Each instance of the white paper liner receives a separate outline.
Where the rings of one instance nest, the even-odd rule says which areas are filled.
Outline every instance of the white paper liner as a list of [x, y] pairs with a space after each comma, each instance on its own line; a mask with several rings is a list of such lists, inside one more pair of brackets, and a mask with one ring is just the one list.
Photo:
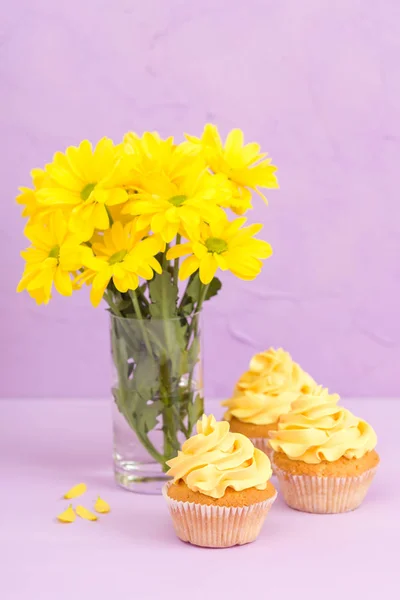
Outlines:
[[250, 543], [256, 539], [260, 532], [266, 516], [277, 496], [277, 491], [273, 496], [265, 501], [242, 507], [225, 507], [188, 502], [178, 501], [169, 497], [167, 491], [172, 482], [168, 482], [163, 486], [162, 493], [167, 502], [176, 534], [183, 541], [199, 546], [214, 548], [223, 548]]
[[376, 472], [377, 466], [358, 476], [344, 477], [325, 477], [302, 475], [292, 475], [275, 466], [274, 471], [278, 478], [280, 490], [288, 506], [299, 511], [324, 514], [341, 513], [355, 510], [361, 504], [365, 497]]

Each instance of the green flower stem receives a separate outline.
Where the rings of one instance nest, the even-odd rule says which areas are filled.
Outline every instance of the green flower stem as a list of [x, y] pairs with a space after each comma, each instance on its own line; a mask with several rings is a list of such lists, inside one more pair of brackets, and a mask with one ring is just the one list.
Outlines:
[[204, 301], [206, 297], [209, 285], [210, 284], [204, 285], [204, 283], [201, 292], [200, 290], [200, 295], [197, 306], [196, 312], [199, 313], [202, 307]]
[[[192, 389], [193, 379], [195, 368], [196, 365], [194, 364], [191, 369], [189, 374], [188, 383], [188, 393], [189, 393], [191, 397], [193, 397], [193, 393]], [[197, 321], [199, 317], [199, 315], [195, 315], [192, 319], [196, 320], [196, 324], [195, 331], [197, 331]], [[196, 338], [196, 333], [195, 336]]]
[[195, 275], [196, 274], [192, 274], [189, 278], [187, 282], [186, 288], [184, 294], [183, 294], [180, 302], [178, 307], [178, 311], [180, 311], [182, 309], [186, 302], [187, 298], [187, 289], [193, 279]]
[[[112, 333], [113, 356], [118, 376], [118, 385], [114, 392], [115, 400], [122, 415], [148, 454], [161, 465], [164, 471], [168, 469], [166, 462], [175, 456], [180, 447], [180, 436], [189, 437], [193, 426], [201, 412], [201, 397], [193, 388], [198, 358], [199, 313], [207, 295], [208, 286], [199, 284], [196, 301], [190, 299], [190, 314], [182, 315], [179, 308], [174, 308], [179, 302], [176, 282], [179, 275], [179, 261], [169, 262], [164, 254], [161, 258], [164, 274], [154, 289], [147, 282], [139, 289], [123, 295], [111, 285], [106, 291], [105, 296], [110, 312], [118, 318], [113, 322]], [[149, 437], [158, 427], [163, 429], [163, 450], [155, 447]], [[157, 320], [153, 322], [150, 310], [151, 302], [155, 303], [162, 332], [158, 329]], [[180, 385], [183, 374], [188, 378], [188, 385]], [[151, 406], [147, 406], [148, 400], [152, 401]]]
[[152, 458], [162, 465], [164, 464], [164, 456], [159, 453], [150, 441], [147, 435], [142, 432], [140, 432], [136, 426], [136, 422], [135, 419], [130, 417], [129, 413], [124, 412], [124, 416], [142, 444], [146, 449]]
[[[197, 306], [192, 317], [192, 320], [189, 326], [189, 329], [187, 341], [187, 349], [189, 349], [190, 338], [192, 334], [192, 329], [194, 332], [194, 338], [192, 342], [193, 344], [198, 334], [198, 328], [200, 316], [200, 312], [208, 291], [208, 285], [203, 285], [201, 289]], [[192, 386], [195, 367], [194, 364], [191, 370], [190, 370], [188, 382], [188, 391], [192, 396]]]
[[109, 290], [106, 290], [104, 294], [104, 298], [111, 309], [114, 315], [119, 316], [117, 317], [122, 317], [122, 315], [115, 303], [113, 301], [111, 293]]
[[136, 291], [131, 291], [130, 289], [129, 294], [132, 300], [133, 305], [141, 330], [146, 348], [150, 356], [152, 355], [152, 351], [150, 341], [147, 333], [146, 328], [143, 322], [143, 318], [137, 296]]
[[104, 298], [108, 304], [111, 310], [113, 315], [118, 317], [122, 320], [120, 321], [121, 327], [122, 331], [123, 329], [125, 339], [128, 346], [130, 345], [130, 332], [125, 325], [125, 318], [119, 310], [117, 306], [114, 302], [112, 298], [112, 294], [111, 290], [106, 290], [105, 295], [104, 293]]
[[[173, 400], [171, 386], [171, 381], [168, 363], [173, 351], [173, 347], [171, 342], [170, 335], [169, 320], [170, 316], [167, 311], [167, 304], [168, 300], [164, 289], [161, 298], [161, 312], [163, 316], [163, 320], [165, 335], [167, 353], [163, 357], [160, 367], [161, 395], [163, 406], [162, 416], [163, 420], [164, 450], [164, 457], [165, 461], [163, 465], [164, 472], [168, 469], [166, 462], [175, 455], [179, 445], [177, 438], [176, 424], [173, 409]], [[168, 250], [168, 244], [167, 246], [162, 261], [163, 270], [168, 271], [169, 262], [166, 257]]]
[[193, 312], [193, 317], [188, 329], [187, 342], [187, 348], [190, 342], [191, 336], [194, 330], [195, 337], [198, 330], [198, 317], [207, 294], [208, 289], [209, 285], [202, 284], [200, 291], [199, 298], [196, 307]]
[[162, 411], [163, 420], [164, 452], [163, 471], [169, 470], [166, 461], [175, 456], [176, 452], [179, 447], [179, 443], [177, 441], [177, 434], [175, 424], [175, 420], [173, 408], [173, 399], [171, 396], [169, 381], [169, 374], [167, 360], [160, 366], [161, 384], [161, 397], [163, 405], [163, 413]]
[[184, 423], [184, 422], [179, 413], [179, 406], [178, 406], [173, 405], [173, 409], [175, 413], [175, 418], [179, 423], [179, 427], [182, 432], [185, 436], [187, 438], [188, 438], [190, 434], [189, 430]]
[[[166, 324], [165, 329], [165, 335], [168, 355], [170, 355], [172, 350], [169, 327], [168, 326], [168, 320], [170, 319], [170, 315], [168, 314], [167, 303], [166, 290], [164, 289], [162, 290], [161, 307], [161, 311], [164, 323]], [[168, 243], [165, 252], [163, 256], [162, 263], [163, 270], [167, 271], [169, 264], [166, 257], [169, 247]]]
[[[123, 401], [120, 403], [119, 408], [130, 426], [136, 434], [138, 438], [149, 453], [156, 461], [162, 464], [164, 463], [164, 458], [156, 449], [150, 441], [148, 437], [145, 433], [140, 432], [136, 425], [136, 421], [130, 413], [127, 408], [130, 405], [126, 399], [126, 389], [124, 383], [126, 379], [125, 370], [127, 366], [121, 359], [119, 349], [119, 344], [122, 343], [115, 339], [114, 331], [112, 335], [113, 347], [113, 355], [118, 374], [119, 386], [119, 391], [122, 396]], [[105, 292], [105, 298], [111, 309], [115, 315], [121, 318], [121, 323], [124, 324], [124, 318], [113, 301], [110, 292]], [[146, 330], [142, 324], [144, 331]], [[149, 344], [150, 351], [151, 353], [151, 348]]]
[[150, 305], [149, 301], [148, 300], [145, 295], [144, 291], [139, 287], [138, 287], [136, 291], [136, 293], [140, 295], [140, 299], [143, 303], [145, 306], [146, 310], [148, 310]]
[[[179, 265], [179, 258], [175, 258], [174, 262], [173, 281], [174, 285], [177, 285], [178, 281]], [[176, 237], [176, 245], [179, 245], [181, 242], [181, 235], [178, 233]]]

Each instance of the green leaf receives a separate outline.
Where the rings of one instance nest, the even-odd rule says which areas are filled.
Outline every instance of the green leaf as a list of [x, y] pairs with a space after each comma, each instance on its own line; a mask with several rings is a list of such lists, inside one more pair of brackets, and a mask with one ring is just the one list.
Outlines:
[[186, 296], [192, 300], [192, 304], [194, 305], [198, 302], [200, 295], [201, 288], [203, 284], [202, 284], [200, 280], [197, 271], [194, 276], [189, 283], [186, 290]]
[[178, 319], [151, 319], [147, 324], [147, 329], [154, 354], [160, 362], [176, 361], [185, 347], [185, 337], [186, 325], [182, 325]]
[[139, 363], [144, 352], [144, 345], [143, 338], [140, 333], [138, 326], [135, 326], [136, 321], [131, 320], [124, 318], [112, 320], [112, 346], [114, 361], [118, 360], [119, 372], [125, 372], [125, 364], [129, 358], [133, 358], [136, 363]]
[[136, 365], [133, 376], [133, 387], [135, 390], [144, 401], [152, 400], [155, 393], [159, 388], [159, 376], [160, 378], [159, 368], [157, 363], [152, 356], [147, 355], [142, 355], [139, 362]]
[[192, 371], [198, 361], [199, 361], [200, 357], [200, 337], [196, 336], [193, 340], [187, 354], [188, 371]]
[[113, 387], [112, 389], [112, 393], [114, 398], [114, 400], [117, 406], [119, 411], [123, 414], [124, 414], [123, 405], [123, 398], [121, 393], [120, 395], [120, 391], [117, 387]]
[[169, 380], [169, 384], [173, 390], [177, 385], [182, 374], [181, 365], [181, 358], [186, 346], [186, 339], [187, 323], [185, 319], [178, 319], [177, 305], [178, 291], [178, 286], [174, 284], [168, 272], [164, 272], [160, 275], [156, 275], [149, 285], [150, 297], [152, 302], [150, 306], [150, 313], [152, 318], [148, 322], [148, 330], [154, 352], [162, 363], [168, 362]]
[[160, 400], [156, 400], [150, 403], [146, 403], [141, 405], [141, 410], [139, 414], [137, 414], [137, 424], [140, 430], [144, 431], [146, 434], [150, 431], [154, 429], [158, 423], [158, 417], [162, 412], [163, 405]]
[[193, 302], [189, 301], [188, 301], [181, 307], [180, 312], [185, 316], [190, 316], [194, 309], [194, 305]]
[[128, 377], [128, 361], [127, 363], [129, 357], [127, 347], [127, 342], [123, 336], [122, 331], [119, 331], [117, 327], [112, 327], [112, 356], [118, 372], [118, 376], [121, 381], [125, 381]]
[[111, 389], [119, 411], [125, 418], [130, 425], [131, 426], [132, 415], [134, 415], [138, 405], [140, 402], [140, 398], [137, 393], [133, 391], [115, 387]]
[[119, 311], [122, 312], [131, 307], [132, 305], [131, 301], [127, 299], [123, 300], [121, 300], [117, 305]]
[[161, 411], [162, 404], [157, 398], [159, 393], [160, 381], [159, 365], [152, 356], [142, 356], [140, 361], [135, 368], [132, 379], [136, 401], [133, 408], [133, 418], [136, 423], [136, 426], [139, 432], [146, 434], [156, 426], [157, 422], [157, 418]]
[[[202, 288], [204, 288], [204, 284], [201, 283], [198, 273], [196, 273], [189, 283], [186, 290], [185, 295], [185, 300], [181, 308], [182, 312], [186, 315], [191, 314], [199, 299], [201, 294]], [[209, 284], [205, 298], [206, 301], [217, 295], [222, 286], [221, 281], [215, 276]]]
[[218, 277], [214, 277], [210, 284], [209, 284], [205, 298], [206, 301], [217, 295], [221, 288], [222, 288], [222, 284]]
[[177, 307], [178, 286], [174, 284], [168, 271], [164, 271], [160, 274], [158, 274], [150, 281], [149, 286], [151, 300], [150, 311], [151, 317], [157, 319], [165, 319], [172, 318], [177, 316]]

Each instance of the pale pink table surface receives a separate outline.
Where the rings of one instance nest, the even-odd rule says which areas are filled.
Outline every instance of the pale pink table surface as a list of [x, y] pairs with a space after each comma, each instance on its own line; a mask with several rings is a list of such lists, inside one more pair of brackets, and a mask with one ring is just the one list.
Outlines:
[[[136, 495], [117, 488], [114, 483], [111, 467], [110, 407], [107, 401], [85, 400], [0, 400], [0, 600], [70, 600], [169, 599], [214, 600], [243, 598], [262, 599], [357, 600], [380, 597], [389, 599], [397, 597], [397, 582], [400, 569], [400, 520], [399, 445], [400, 400], [364, 400], [348, 401], [348, 407], [372, 422], [378, 433], [382, 463], [368, 497], [362, 507], [353, 513], [331, 516], [311, 515], [290, 510], [279, 496], [268, 517], [258, 542], [246, 546], [223, 550], [200, 549], [183, 543], [176, 538], [162, 497]], [[88, 506], [99, 493], [111, 504], [112, 512], [95, 523], [78, 520], [70, 525], [58, 524], [54, 518], [65, 506], [60, 497], [69, 487], [80, 481], [86, 482], [89, 490], [81, 502]]]

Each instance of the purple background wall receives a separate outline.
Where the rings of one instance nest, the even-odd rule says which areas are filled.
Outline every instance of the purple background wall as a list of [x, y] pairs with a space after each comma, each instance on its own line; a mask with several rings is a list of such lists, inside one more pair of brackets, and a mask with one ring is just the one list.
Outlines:
[[245, 283], [225, 276], [223, 292], [206, 310], [205, 369], [208, 396], [226, 396], [252, 353], [270, 345], [283, 345], [320, 381], [345, 395], [398, 395], [400, 354], [400, 235], [399, 182], [400, 116], [400, 3], [396, 0], [301, 0], [194, 1], [184, 0], [70, 0], [66, 2], [20, 0], [9, 4], [1, 25], [1, 103], [2, 201], [0, 242], [2, 262], [0, 309], [2, 354], [0, 396], [107, 396], [110, 382], [107, 319], [104, 309], [92, 309], [84, 292], [71, 299], [56, 297], [48, 307], [37, 308], [27, 296], [14, 294], [22, 263], [18, 251], [25, 246], [19, 212], [13, 201], [18, 185], [28, 184], [29, 168], [45, 164], [55, 151], [86, 137], [94, 141], [105, 134], [119, 140], [125, 130], [159, 130], [162, 135], [200, 132], [206, 121], [216, 122], [224, 133], [235, 125], [243, 128], [249, 141], [259, 140], [279, 167], [281, 190], [270, 194], [270, 206], [266, 210], [258, 200], [252, 218], [265, 222], [265, 236], [276, 250], [257, 282]]

